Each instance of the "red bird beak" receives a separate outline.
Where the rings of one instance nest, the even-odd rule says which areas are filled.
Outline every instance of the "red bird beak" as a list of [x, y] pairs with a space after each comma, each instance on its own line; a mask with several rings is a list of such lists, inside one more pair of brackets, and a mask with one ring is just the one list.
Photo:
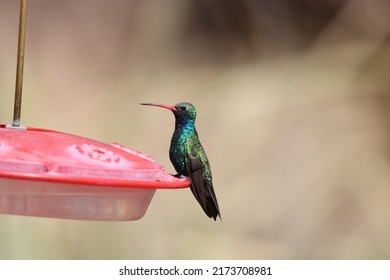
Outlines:
[[140, 103], [140, 105], [153, 106], [164, 108], [172, 111], [176, 111], [176, 108], [173, 106], [166, 105], [153, 103]]

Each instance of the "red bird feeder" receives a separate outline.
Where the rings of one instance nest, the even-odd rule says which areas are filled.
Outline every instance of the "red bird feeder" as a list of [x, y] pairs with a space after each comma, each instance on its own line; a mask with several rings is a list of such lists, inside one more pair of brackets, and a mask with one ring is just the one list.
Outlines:
[[179, 179], [165, 172], [162, 166], [156, 163], [152, 158], [134, 150], [115, 143], [110, 145], [82, 137], [50, 130], [35, 128], [25, 128], [20, 126], [21, 90], [22, 84], [26, 9], [26, 0], [21, 0], [21, 9], [14, 118], [12, 125], [0, 125], [0, 213], [72, 219], [117, 221], [122, 220], [135, 220], [143, 217], [156, 189], [172, 189], [189, 187], [190, 183], [188, 179]]
[[6, 128], [3, 124], [0, 128], [0, 213], [74, 219], [97, 220], [133, 220], [141, 218], [144, 214], [154, 194], [156, 189], [183, 188], [190, 186], [188, 180], [179, 179], [165, 172], [163, 168], [151, 158], [130, 148], [115, 144], [110, 145], [82, 137], [54, 131], [34, 128], [29, 128], [25, 130]]

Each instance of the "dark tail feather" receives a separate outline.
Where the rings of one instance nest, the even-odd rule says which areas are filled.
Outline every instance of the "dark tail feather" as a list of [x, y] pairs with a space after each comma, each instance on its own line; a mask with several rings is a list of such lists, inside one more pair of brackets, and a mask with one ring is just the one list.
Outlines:
[[189, 176], [191, 183], [190, 187], [193, 194], [200, 205], [208, 217], [213, 218], [215, 221], [218, 216], [221, 218], [217, 200], [213, 188], [212, 180], [210, 171], [205, 169], [205, 167], [199, 157], [193, 157], [186, 155], [185, 159], [186, 161], [186, 166]]
[[190, 187], [190, 188], [193, 194], [205, 213], [208, 217], [214, 219], [215, 222], [218, 216], [219, 217], [221, 221], [222, 220], [217, 201], [214, 192], [210, 193], [211, 196], [207, 195], [202, 197], [199, 197], [200, 195], [194, 187], [192, 183]]
[[209, 217], [214, 219], [215, 222], [216, 220], [216, 218], [219, 217], [221, 221], [222, 220], [218, 207], [218, 205], [213, 202], [215, 201], [211, 198], [208, 198], [206, 202], [207, 203], [205, 208], [202, 207], [207, 215]]

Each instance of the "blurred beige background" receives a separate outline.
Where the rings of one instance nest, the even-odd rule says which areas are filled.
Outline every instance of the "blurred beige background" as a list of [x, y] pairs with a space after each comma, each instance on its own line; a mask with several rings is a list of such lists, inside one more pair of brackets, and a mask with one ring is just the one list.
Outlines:
[[[64, 131], [110, 143], [115, 141], [151, 155], [170, 172], [174, 172], [168, 157], [168, 149], [174, 123], [173, 115], [167, 111], [139, 106], [138, 102], [154, 102], [174, 104], [180, 101], [191, 101], [198, 109], [197, 128], [212, 165], [215, 187], [224, 221], [214, 222], [206, 217], [188, 189], [157, 191], [144, 218], [134, 222], [94, 222], [0, 215], [0, 259], [352, 259], [390, 259], [390, 113], [390, 2], [386, 0], [338, 0], [218, 1], [214, 0], [126, 1], [29, 0], [22, 121], [23, 125]], [[0, 5], [0, 123], [11, 123], [14, 91], [19, 1], [1, 0]]]

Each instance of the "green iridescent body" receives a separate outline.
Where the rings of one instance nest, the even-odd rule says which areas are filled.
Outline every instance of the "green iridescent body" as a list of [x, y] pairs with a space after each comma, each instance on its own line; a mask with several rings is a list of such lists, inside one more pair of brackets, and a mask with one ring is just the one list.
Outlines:
[[199, 145], [201, 152], [206, 156], [202, 147], [199, 142], [197, 132], [193, 122], [185, 121], [181, 121], [176, 118], [175, 130], [171, 140], [170, 150], [169, 153], [170, 159], [175, 169], [178, 173], [182, 175], [189, 176], [185, 164], [185, 153], [193, 148], [195, 148], [194, 145]]
[[191, 183], [191, 189], [195, 197], [202, 208], [207, 215], [215, 220], [220, 214], [216, 196], [213, 189], [211, 170], [206, 154], [199, 140], [197, 132], [195, 128], [196, 109], [192, 104], [184, 102], [171, 106], [148, 103], [140, 103], [143, 105], [148, 105], [162, 107], [171, 110], [175, 116], [175, 130], [171, 140], [170, 151], [169, 153], [171, 161], [179, 175], [189, 176]]

